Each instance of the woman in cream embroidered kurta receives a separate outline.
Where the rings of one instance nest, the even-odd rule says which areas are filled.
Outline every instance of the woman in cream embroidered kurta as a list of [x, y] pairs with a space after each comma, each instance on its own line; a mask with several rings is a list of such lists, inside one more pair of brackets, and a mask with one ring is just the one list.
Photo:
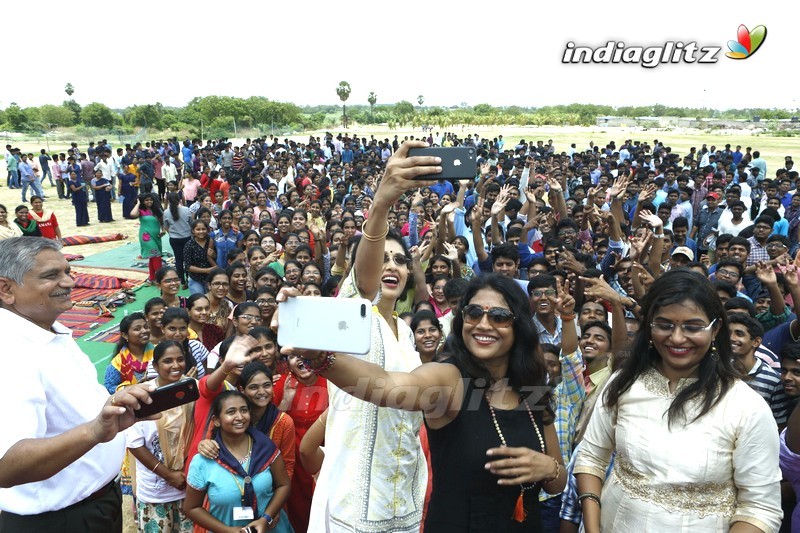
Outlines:
[[[728, 531], [732, 521], [746, 521], [766, 531], [778, 531], [781, 521], [780, 498], [770, 502], [781, 476], [778, 467], [777, 429], [768, 405], [745, 383], [738, 381], [714, 408], [694, 422], [669, 428], [665, 414], [675, 396], [690, 380], [686, 380], [670, 395], [667, 379], [653, 369], [644, 373], [621, 398], [617, 410], [611, 411], [599, 398], [578, 454], [575, 473], [593, 474], [603, 480], [612, 451], [616, 451], [613, 471], [602, 487], [601, 531], [614, 533], [655, 531], [686, 532], [713, 532]], [[692, 413], [687, 410], [687, 419], [692, 420]]]
[[[643, 324], [628, 352], [621, 352], [621, 368], [609, 379], [599, 395], [574, 467], [587, 533], [663, 531], [672, 533], [777, 531], [781, 526], [780, 487], [777, 428], [767, 403], [742, 380], [732, 365], [731, 335], [726, 313], [713, 285], [703, 276], [687, 269], [674, 269], [658, 277], [642, 301]], [[615, 465], [607, 479], [604, 473], [613, 452]]]

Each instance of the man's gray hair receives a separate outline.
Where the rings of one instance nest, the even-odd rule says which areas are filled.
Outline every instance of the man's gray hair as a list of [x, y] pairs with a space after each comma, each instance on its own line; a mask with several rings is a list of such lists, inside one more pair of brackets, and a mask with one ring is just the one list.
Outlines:
[[57, 241], [40, 237], [15, 237], [0, 241], [0, 277], [8, 278], [18, 285], [22, 285], [25, 274], [34, 268], [36, 255], [45, 250], [61, 251], [62, 246]]

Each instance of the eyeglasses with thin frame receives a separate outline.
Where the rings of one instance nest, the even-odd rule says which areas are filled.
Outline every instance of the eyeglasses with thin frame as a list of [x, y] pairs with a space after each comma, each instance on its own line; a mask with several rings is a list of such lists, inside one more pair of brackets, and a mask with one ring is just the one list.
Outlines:
[[384, 254], [384, 264], [389, 263], [390, 257], [397, 266], [404, 266], [408, 264], [409, 260], [404, 254], [397, 253], [392, 255]]
[[673, 323], [665, 322], [651, 322], [650, 326], [651, 326], [652, 333], [665, 336], [668, 336], [672, 334], [676, 327], [680, 327], [681, 331], [684, 336], [691, 337], [699, 336], [711, 330], [717, 321], [716, 318], [707, 325], [703, 326], [696, 324], [683, 324], [677, 325]]
[[273, 298], [274, 299], [258, 299], [257, 298], [256, 303], [261, 306], [266, 305], [276, 305], [277, 301]]
[[514, 313], [508, 309], [500, 307], [486, 307], [475, 304], [468, 304], [462, 310], [462, 317], [465, 323], [472, 325], [478, 325], [482, 320], [484, 315], [487, 316], [490, 324], [496, 327], [505, 328], [511, 327], [515, 318]]
[[547, 289], [545, 290], [535, 290], [531, 292], [532, 297], [541, 298], [542, 296], [546, 296], [548, 297], [557, 295], [557, 291], [552, 289]]
[[180, 279], [176, 277], [177, 278], [166, 278], [162, 280], [162, 283], [171, 284], [179, 284], [181, 280]]
[[227, 287], [230, 285], [228, 282], [213, 282], [209, 285], [212, 287], [218, 288]]
[[238, 316], [238, 318], [243, 319], [250, 321], [260, 321], [262, 317], [260, 316], [247, 314], [243, 314]]
[[740, 275], [738, 271], [729, 270], [725, 269], [718, 269], [716, 272], [717, 277], [734, 278], [738, 278]]

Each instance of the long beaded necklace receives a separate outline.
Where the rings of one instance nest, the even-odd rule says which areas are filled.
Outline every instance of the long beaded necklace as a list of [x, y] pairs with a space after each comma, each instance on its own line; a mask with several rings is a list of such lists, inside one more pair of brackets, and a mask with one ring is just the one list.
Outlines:
[[[520, 494], [516, 502], [512, 519], [520, 523], [524, 522], [527, 516], [527, 512], [524, 508], [524, 492], [535, 487], [536, 483], [528, 485], [520, 484]], [[499, 425], [495, 411], [490, 402], [488, 390], [485, 397], [492, 419], [496, 431], [503, 446], [507, 447], [508, 445]], [[541, 453], [546, 453], [545, 443], [542, 435], [536, 423], [531, 409], [526, 398], [523, 402], [526, 408], [540, 444]]]

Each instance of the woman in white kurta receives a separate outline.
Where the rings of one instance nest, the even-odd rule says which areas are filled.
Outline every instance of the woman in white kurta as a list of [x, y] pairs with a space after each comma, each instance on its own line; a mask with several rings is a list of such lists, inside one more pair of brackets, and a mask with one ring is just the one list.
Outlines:
[[[325, 457], [313, 498], [309, 531], [350, 532], [362, 531], [401, 532], [418, 532], [421, 524], [428, 471], [418, 434], [423, 421], [422, 413], [382, 407], [357, 399], [329, 383], [329, 410], [326, 424]], [[373, 308], [370, 353], [359, 357], [393, 371], [409, 372], [422, 364], [413, 346], [411, 329], [394, 312], [395, 304], [402, 294], [408, 279], [410, 255], [399, 233], [388, 234], [387, 217], [389, 210], [405, 191], [393, 181], [385, 180], [376, 193], [371, 211], [360, 241], [353, 252], [354, 267], [340, 289], [339, 297], [363, 297], [376, 302]], [[404, 151], [392, 161], [395, 167], [406, 162]]]
[[[368, 527], [382, 531], [405, 532], [419, 532], [427, 480], [427, 469], [419, 438], [422, 414], [387, 408], [382, 408], [355, 398], [329, 382], [329, 407], [325, 437], [325, 459], [317, 481], [312, 507], [309, 531], [334, 531], [361, 531]], [[397, 339], [385, 318], [373, 307], [371, 351], [361, 357], [390, 371], [409, 372], [422, 364], [411, 342], [412, 332], [401, 318], [393, 318], [397, 326]], [[353, 294], [355, 284], [352, 272], [340, 291], [340, 297]]]
[[[587, 533], [662, 531], [677, 532], [778, 531], [781, 523], [777, 428], [768, 405], [751, 388], [738, 379], [731, 366], [730, 336], [726, 314], [710, 282], [696, 273], [677, 268], [657, 280], [643, 302], [644, 324], [622, 369], [611, 378], [599, 398], [578, 455], [575, 469]], [[615, 465], [605, 484], [605, 470], [613, 453]]]

